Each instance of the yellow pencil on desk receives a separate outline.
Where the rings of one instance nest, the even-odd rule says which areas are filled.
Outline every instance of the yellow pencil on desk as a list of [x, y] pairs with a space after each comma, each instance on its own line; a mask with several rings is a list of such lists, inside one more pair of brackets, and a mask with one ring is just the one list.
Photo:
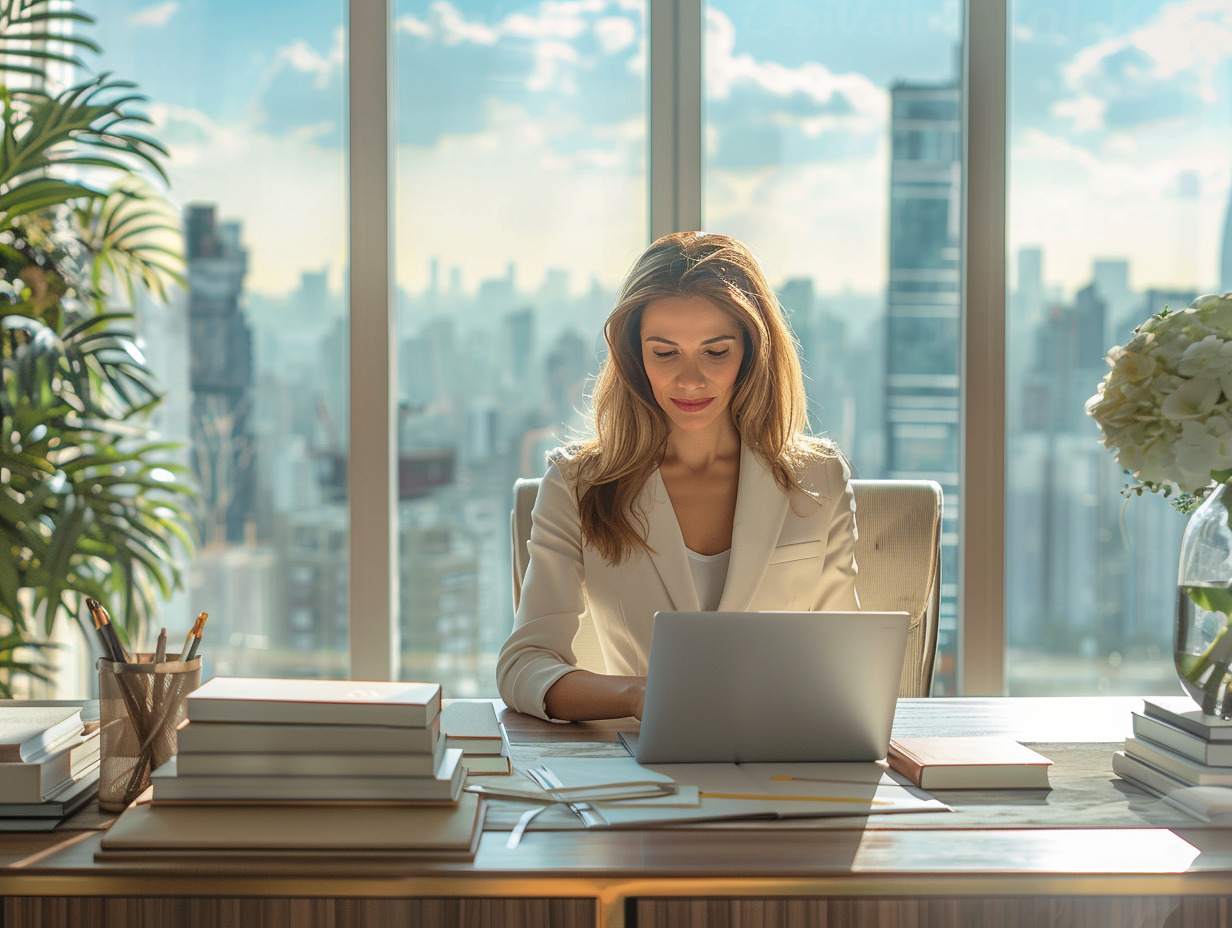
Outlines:
[[703, 798], [766, 801], [806, 801], [847, 803], [863, 805], [884, 805], [893, 804], [892, 800], [863, 799], [856, 797], [843, 797], [796, 795], [765, 794], [751, 793], [726, 793], [702, 791], [698, 794]]
[[897, 785], [882, 782], [877, 784], [871, 783], [866, 779], [845, 779], [833, 777], [825, 778], [821, 778], [787, 775], [772, 775], [768, 778], [773, 781], [793, 781], [827, 783], [844, 783], [858, 785]]

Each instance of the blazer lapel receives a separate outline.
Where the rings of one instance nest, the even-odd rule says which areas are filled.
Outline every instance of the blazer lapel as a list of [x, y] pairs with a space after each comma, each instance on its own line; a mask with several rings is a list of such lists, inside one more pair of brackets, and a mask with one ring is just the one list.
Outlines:
[[648, 522], [647, 541], [652, 550], [649, 556], [660, 576], [676, 611], [698, 611], [700, 606], [680, 528], [659, 471], [655, 469], [651, 475], [638, 500]]
[[761, 458], [747, 445], [742, 444], [738, 492], [728, 573], [718, 609], [722, 611], [748, 611], [762, 580], [779, 537], [788, 506], [788, 499]]

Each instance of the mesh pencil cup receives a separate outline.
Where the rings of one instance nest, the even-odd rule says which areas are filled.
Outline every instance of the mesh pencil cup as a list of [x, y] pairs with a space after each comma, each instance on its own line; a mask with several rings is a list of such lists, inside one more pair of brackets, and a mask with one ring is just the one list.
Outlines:
[[102, 658], [97, 661], [100, 679], [101, 756], [99, 790], [99, 808], [106, 811], [121, 811], [149, 786], [151, 772], [176, 754], [178, 726], [185, 716], [185, 697], [201, 683], [201, 657], [185, 662], [172, 653], [164, 662], [154, 663], [150, 654], [138, 654], [134, 663], [115, 662]]

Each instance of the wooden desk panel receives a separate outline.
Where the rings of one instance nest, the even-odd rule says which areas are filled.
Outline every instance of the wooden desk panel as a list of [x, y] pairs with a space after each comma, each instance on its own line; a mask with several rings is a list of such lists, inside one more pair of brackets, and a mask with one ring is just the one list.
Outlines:
[[208, 928], [231, 925], [237, 928], [405, 928], [463, 926], [474, 928], [583, 928], [594, 925], [594, 903], [590, 900], [534, 899], [359, 899], [210, 897], [200, 898], [29, 897], [5, 899], [4, 925], [26, 925], [53, 928]]
[[[0, 836], [0, 851], [9, 862], [0, 872], [6, 925], [207, 925], [216, 924], [321, 926], [362, 925], [579, 925], [618, 928], [623, 925], [872, 925], [908, 928], [978, 925], [1232, 927], [1226, 898], [1232, 883], [1232, 830], [1194, 827], [893, 829], [879, 823], [878, 829], [709, 829], [614, 832], [531, 832], [511, 851], [502, 832], [485, 833], [473, 864], [414, 862], [346, 867], [235, 863], [188, 875], [181, 864], [97, 864], [92, 859], [99, 835]], [[895, 728], [897, 734], [998, 733], [1028, 740], [1113, 742], [1127, 733], [1133, 700], [1078, 699], [902, 700]], [[622, 723], [556, 726], [506, 712], [504, 717], [513, 742], [613, 740]]]

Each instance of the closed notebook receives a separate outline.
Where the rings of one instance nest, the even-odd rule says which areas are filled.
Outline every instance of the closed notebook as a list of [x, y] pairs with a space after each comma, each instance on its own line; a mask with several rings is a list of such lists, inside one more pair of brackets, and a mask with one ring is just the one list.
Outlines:
[[102, 851], [205, 854], [224, 852], [232, 854], [289, 853], [380, 853], [472, 856], [485, 809], [476, 795], [463, 793], [456, 805], [383, 807], [371, 806], [319, 806], [307, 812], [301, 809], [267, 806], [184, 806], [139, 804], [125, 810], [101, 839]]
[[998, 788], [1049, 789], [1048, 770], [1052, 763], [1049, 759], [1012, 739], [996, 737], [909, 737], [890, 740], [887, 758], [888, 766], [924, 789], [994, 789]]
[[187, 696], [187, 718], [192, 721], [296, 723], [343, 725], [348, 724], [426, 727], [437, 717], [440, 708], [441, 690], [440, 684], [416, 682], [213, 677]]
[[172, 758], [152, 773], [153, 799], [157, 802], [375, 802], [456, 801], [461, 791], [465, 768], [460, 750], [446, 750], [434, 776], [417, 777], [399, 776], [269, 776], [247, 775], [177, 775], [177, 758]]

